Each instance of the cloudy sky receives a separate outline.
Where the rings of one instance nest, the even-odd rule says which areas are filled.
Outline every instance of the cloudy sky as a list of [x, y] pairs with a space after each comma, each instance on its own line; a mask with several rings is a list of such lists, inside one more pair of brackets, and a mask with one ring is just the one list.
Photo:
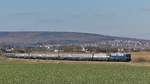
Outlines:
[[0, 31], [62, 31], [81, 32], [85, 32], [117, 36], [130, 37], [143, 38], [150, 39], [150, 0], [0, 0]]

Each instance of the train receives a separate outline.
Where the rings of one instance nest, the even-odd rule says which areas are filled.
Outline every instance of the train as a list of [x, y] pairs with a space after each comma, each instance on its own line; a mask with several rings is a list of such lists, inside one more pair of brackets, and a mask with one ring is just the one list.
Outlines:
[[32, 59], [47, 60], [61, 60], [76, 61], [103, 61], [118, 62], [130, 62], [131, 60], [131, 54], [125, 53], [119, 53], [103, 54], [67, 54], [63, 55], [62, 53], [62, 55], [60, 54], [56, 55], [58, 54], [36, 54], [26, 53], [22, 54], [16, 53], [5, 53], [5, 56], [9, 58], [13, 58], [26, 59]]

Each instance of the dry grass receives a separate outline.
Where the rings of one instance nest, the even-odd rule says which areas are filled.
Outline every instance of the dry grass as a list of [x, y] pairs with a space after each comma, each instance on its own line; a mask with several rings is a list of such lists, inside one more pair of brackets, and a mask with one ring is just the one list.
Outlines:
[[150, 62], [150, 52], [135, 52], [131, 53], [132, 55], [132, 62]]

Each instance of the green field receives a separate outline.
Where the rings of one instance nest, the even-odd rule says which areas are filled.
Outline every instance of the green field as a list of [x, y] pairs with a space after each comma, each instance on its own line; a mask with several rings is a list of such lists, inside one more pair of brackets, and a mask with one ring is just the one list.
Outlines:
[[15, 62], [6, 60], [4, 61], [0, 61], [0, 84], [150, 84], [150, 67], [142, 66], [133, 66], [125, 64], [110, 64], [106, 64], [102, 63], [98, 64], [59, 64], [45, 63], [47, 64], [41, 63], [31, 63], [19, 62]]

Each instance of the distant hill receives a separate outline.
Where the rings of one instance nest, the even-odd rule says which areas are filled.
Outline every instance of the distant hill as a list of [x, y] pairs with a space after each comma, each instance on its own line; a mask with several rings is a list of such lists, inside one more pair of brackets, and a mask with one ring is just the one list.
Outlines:
[[60, 43], [58, 42], [64, 43], [62, 42], [67, 43], [80, 43], [89, 42], [91, 43], [103, 41], [118, 40], [139, 40], [139, 41], [143, 39], [128, 38], [118, 37], [113, 36], [109, 36], [97, 34], [86, 33], [70, 32], [0, 32], [0, 43], [2, 44], [6, 43], [4, 44], [17, 44], [15, 43], [24, 44], [28, 44], [42, 42], [56, 42]]

